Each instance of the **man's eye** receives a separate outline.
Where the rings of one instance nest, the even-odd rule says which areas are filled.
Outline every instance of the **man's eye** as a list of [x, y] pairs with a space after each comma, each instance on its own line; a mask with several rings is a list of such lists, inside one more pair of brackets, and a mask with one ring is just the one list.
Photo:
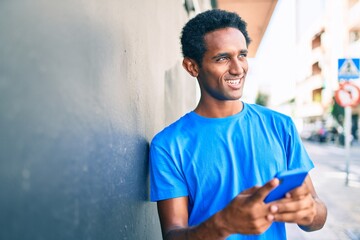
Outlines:
[[247, 54], [245, 52], [244, 54], [240, 54], [239, 57], [242, 58], [246, 58], [247, 56]]
[[219, 62], [227, 60], [227, 58], [225, 57], [221, 57], [219, 58], [215, 61]]

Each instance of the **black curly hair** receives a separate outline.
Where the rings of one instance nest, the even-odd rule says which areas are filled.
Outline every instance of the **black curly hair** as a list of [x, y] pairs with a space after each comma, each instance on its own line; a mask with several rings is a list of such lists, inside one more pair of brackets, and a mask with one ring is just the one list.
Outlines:
[[220, 29], [230, 27], [235, 28], [241, 31], [245, 38], [247, 46], [251, 41], [246, 28], [247, 24], [239, 15], [234, 12], [229, 12], [224, 10], [216, 9], [211, 9], [213, 10], [208, 10], [197, 15], [193, 18], [189, 20], [183, 28], [180, 37], [182, 49], [182, 53], [184, 57], [188, 57], [194, 60], [201, 66], [201, 65], [206, 48], [205, 44], [204, 37], [207, 33]]

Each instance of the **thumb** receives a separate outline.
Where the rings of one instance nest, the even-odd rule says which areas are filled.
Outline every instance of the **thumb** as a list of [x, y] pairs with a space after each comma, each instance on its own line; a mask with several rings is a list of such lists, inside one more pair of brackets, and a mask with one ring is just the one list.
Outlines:
[[243, 194], [253, 195], [260, 187], [261, 186], [255, 186], [250, 188], [249, 188], [241, 192]]
[[253, 195], [252, 198], [255, 201], [263, 201], [270, 192], [272, 190], [278, 186], [279, 184], [279, 179], [275, 178], [269, 181], [261, 187], [259, 187]]

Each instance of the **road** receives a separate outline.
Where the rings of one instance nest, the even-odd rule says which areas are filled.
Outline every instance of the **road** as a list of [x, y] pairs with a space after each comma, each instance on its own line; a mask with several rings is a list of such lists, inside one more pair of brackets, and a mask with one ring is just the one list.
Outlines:
[[[308, 152], [315, 164], [315, 168], [309, 173], [312, 179], [317, 192], [320, 198], [324, 201], [328, 208], [328, 216], [327, 221], [323, 229], [315, 232], [307, 233], [299, 229], [295, 224], [287, 224], [288, 236], [288, 240], [360, 240], [360, 144], [354, 144], [350, 150], [350, 154], [346, 155], [345, 148], [330, 144], [323, 144], [312, 142], [304, 142]], [[349, 163], [349, 174], [347, 174], [346, 165], [347, 160]], [[347, 175], [349, 180], [347, 185], [346, 182]]]

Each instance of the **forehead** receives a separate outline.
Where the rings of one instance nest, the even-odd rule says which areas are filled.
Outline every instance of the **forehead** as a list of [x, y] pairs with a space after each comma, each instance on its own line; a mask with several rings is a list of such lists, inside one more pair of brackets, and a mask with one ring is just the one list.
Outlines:
[[244, 36], [241, 31], [235, 28], [222, 28], [224, 29], [219, 29], [208, 33], [204, 36], [205, 44], [208, 51], [223, 51], [227, 49], [228, 48], [235, 48], [238, 50], [242, 50], [247, 49], [246, 41]]

